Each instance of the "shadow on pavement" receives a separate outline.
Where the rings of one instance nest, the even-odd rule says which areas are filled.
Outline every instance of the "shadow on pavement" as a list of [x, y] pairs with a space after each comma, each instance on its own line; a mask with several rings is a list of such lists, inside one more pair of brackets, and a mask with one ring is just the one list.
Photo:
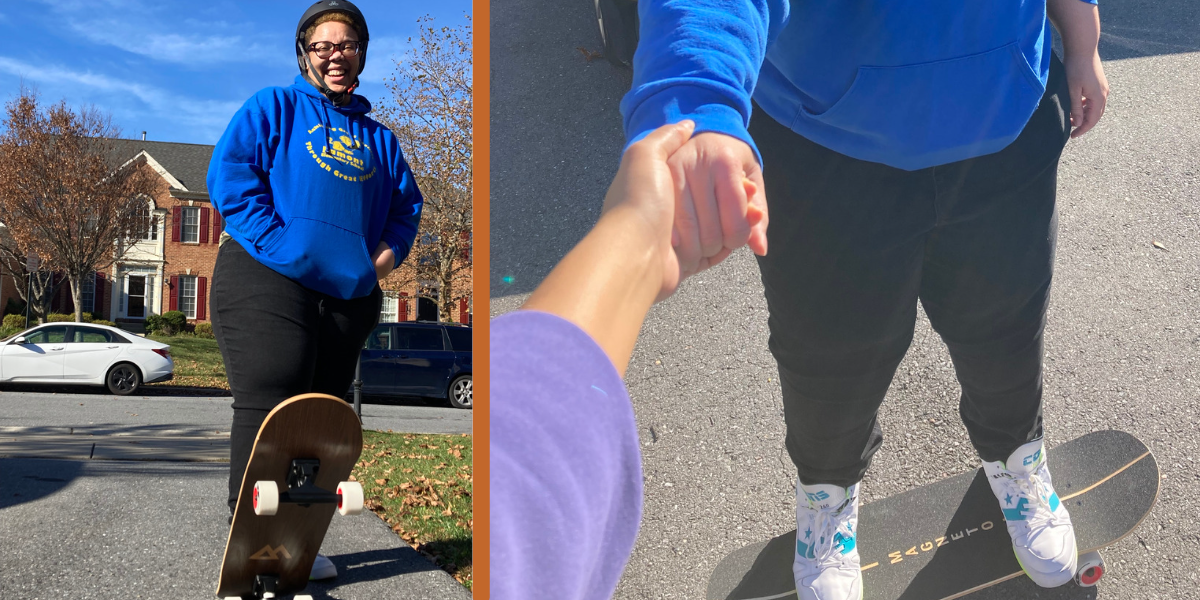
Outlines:
[[1152, 2], [1145, 0], [1105, 0], [1100, 4], [1101, 36], [1099, 48], [1102, 60], [1116, 60], [1148, 56], [1200, 52], [1200, 3], [1189, 0], [1182, 1]]
[[1095, 587], [1080, 587], [1073, 583], [1069, 583], [1057, 588], [1040, 588], [1027, 577], [1021, 576], [963, 597], [967, 600], [1010, 600], [1016, 598], [1032, 600], [1095, 600], [1098, 596], [1098, 590], [1104, 586], [1103, 580]]
[[[7, 508], [39, 500], [59, 492], [81, 477], [103, 477], [110, 474], [130, 475], [145, 470], [136, 463], [122, 462], [65, 460], [18, 458], [0, 458], [0, 511]], [[194, 468], [164, 470], [160, 466], [147, 474], [157, 477], [195, 477], [203, 473]]]
[[339, 572], [337, 578], [332, 580], [312, 582], [306, 592], [312, 595], [314, 599], [330, 599], [329, 592], [345, 585], [368, 581], [382, 580], [407, 574], [428, 571], [438, 571], [438, 567], [415, 552], [406, 552], [400, 547], [362, 552], [329, 556]]

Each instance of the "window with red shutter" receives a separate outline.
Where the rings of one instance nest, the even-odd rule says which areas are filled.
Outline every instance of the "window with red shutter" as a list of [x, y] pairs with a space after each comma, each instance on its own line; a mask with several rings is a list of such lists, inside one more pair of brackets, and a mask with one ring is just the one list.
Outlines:
[[196, 320], [202, 321], [207, 319], [206, 312], [206, 295], [207, 277], [197, 277], [196, 294]]

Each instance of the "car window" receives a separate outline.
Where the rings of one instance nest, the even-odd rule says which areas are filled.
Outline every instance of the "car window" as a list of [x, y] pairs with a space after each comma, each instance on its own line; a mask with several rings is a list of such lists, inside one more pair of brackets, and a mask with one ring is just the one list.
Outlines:
[[54, 327], [49, 327], [37, 330], [26, 337], [27, 343], [39, 344], [54, 343], [62, 343], [65, 341], [67, 328], [64, 326], [56, 326]]
[[385, 350], [390, 348], [391, 328], [387, 326], [382, 326], [373, 331], [365, 342], [365, 348], [372, 350]]
[[472, 352], [472, 329], [460, 327], [447, 327], [446, 331], [450, 339], [453, 350], [460, 352]]
[[444, 345], [440, 329], [434, 328], [398, 328], [396, 336], [394, 349], [407, 350], [444, 350]]
[[108, 343], [114, 341], [111, 332], [103, 330], [85, 327], [80, 327], [76, 326], [74, 329], [73, 340], [74, 343]]

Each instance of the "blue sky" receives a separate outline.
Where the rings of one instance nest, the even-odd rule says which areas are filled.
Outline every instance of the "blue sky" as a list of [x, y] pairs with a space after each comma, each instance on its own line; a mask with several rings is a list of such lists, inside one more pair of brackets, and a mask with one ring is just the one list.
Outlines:
[[[92, 105], [111, 115], [125, 138], [139, 138], [144, 130], [149, 140], [209, 144], [216, 144], [234, 111], [257, 90], [271, 85], [290, 85], [298, 72], [292, 42], [297, 22], [313, 0], [27, 0], [0, 4], [0, 98], [6, 103], [16, 96], [22, 82], [38, 91], [44, 104], [64, 99], [73, 107]], [[408, 0], [354, 0], [366, 17], [371, 34], [367, 63], [358, 92], [374, 103], [389, 95], [382, 82], [395, 71], [394, 59], [403, 60], [410, 47], [408, 37], [417, 38], [417, 19], [429, 13], [438, 25], [464, 25], [472, 0], [440, 0], [431, 3]]]

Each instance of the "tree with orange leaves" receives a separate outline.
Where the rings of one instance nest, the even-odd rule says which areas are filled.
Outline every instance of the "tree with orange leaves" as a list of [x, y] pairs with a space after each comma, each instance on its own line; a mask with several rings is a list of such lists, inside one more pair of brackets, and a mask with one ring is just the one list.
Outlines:
[[9, 238], [0, 252], [8, 255], [0, 263], [11, 269], [18, 264], [16, 276], [24, 276], [25, 255], [32, 254], [40, 258], [40, 270], [61, 271], [68, 277], [77, 322], [82, 320], [81, 293], [83, 278], [118, 261], [131, 244], [124, 243], [145, 228], [144, 209], [148, 198], [154, 191], [155, 180], [139, 163], [117, 155], [112, 140], [120, 135], [110, 118], [94, 109], [73, 110], [63, 102], [43, 108], [35, 93], [23, 88], [17, 97], [5, 105], [4, 131], [0, 132], [0, 221], [6, 226]]

